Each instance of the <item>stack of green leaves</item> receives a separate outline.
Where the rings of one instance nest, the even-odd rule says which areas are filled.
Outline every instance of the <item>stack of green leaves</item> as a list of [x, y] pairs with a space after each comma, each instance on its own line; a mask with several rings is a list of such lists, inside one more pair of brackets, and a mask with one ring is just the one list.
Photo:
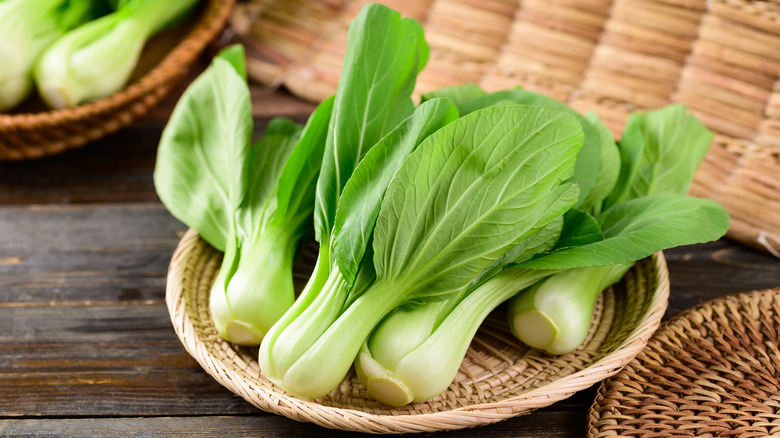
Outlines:
[[[577, 162], [589, 164], [578, 167], [571, 179], [583, 189], [576, 205], [552, 224], [508, 253], [508, 257], [483, 272], [470, 289], [442, 300], [396, 310], [375, 329], [364, 345], [355, 363], [360, 379], [375, 398], [392, 405], [428, 400], [445, 390], [454, 378], [470, 342], [483, 319], [501, 303], [509, 300], [509, 319], [512, 332], [527, 345], [555, 354], [564, 354], [575, 350], [586, 338], [595, 301], [602, 290], [621, 279], [635, 262], [656, 252], [676, 246], [705, 242], [722, 236], [728, 228], [728, 216], [718, 202], [684, 196], [712, 140], [712, 134], [680, 105], [673, 106], [632, 117], [618, 146], [610, 132], [593, 113], [576, 117], [586, 134]], [[475, 97], [458, 105], [463, 112], [482, 106], [508, 103], [541, 105], [573, 111], [544, 96], [523, 90], [508, 90]], [[431, 96], [464, 95], [457, 87], [436, 91]]]
[[198, 0], [0, 0], [0, 58], [5, 60], [0, 70], [0, 111], [10, 110], [24, 101], [36, 85], [39, 95], [48, 106], [57, 109], [75, 106], [85, 101], [105, 97], [122, 89], [129, 79], [137, 63], [145, 43], [151, 36], [181, 19], [191, 10]]
[[[556, 274], [594, 268], [592, 288], [600, 290], [621, 277], [633, 262], [667, 248], [718, 239], [729, 227], [726, 212], [716, 202], [684, 196], [712, 135], [679, 106], [635, 117], [619, 145], [594, 114], [583, 116], [545, 96], [518, 89], [488, 94], [471, 84], [428, 93], [416, 107], [411, 98], [416, 78], [427, 62], [428, 48], [419, 24], [382, 5], [366, 5], [350, 26], [343, 72], [335, 95], [321, 103], [304, 128], [286, 119], [272, 119], [259, 141], [251, 142], [253, 124], [241, 49], [234, 46], [219, 53], [208, 70], [185, 91], [161, 139], [155, 176], [156, 189], [168, 210], [226, 255], [211, 294], [211, 313], [219, 333], [231, 342], [258, 345], [260, 372], [290, 393], [307, 400], [322, 397], [338, 386], [353, 364], [372, 396], [391, 406], [426, 400], [442, 392], [451, 382], [479, 325], [492, 310], [519, 292]], [[292, 259], [302, 240], [312, 230], [320, 249], [313, 273], [297, 299], [292, 289]], [[551, 338], [576, 338], [533, 300], [516, 308], [521, 329], [528, 325]], [[584, 318], [590, 318], [586, 295], [575, 282], [570, 300]]]

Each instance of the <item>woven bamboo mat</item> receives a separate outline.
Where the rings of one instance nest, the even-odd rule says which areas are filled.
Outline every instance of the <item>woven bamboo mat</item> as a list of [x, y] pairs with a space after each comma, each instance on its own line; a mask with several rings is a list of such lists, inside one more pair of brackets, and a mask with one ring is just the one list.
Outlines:
[[778, 366], [780, 329], [780, 288], [726, 296], [697, 306], [679, 314], [662, 325], [639, 355], [619, 373], [602, 382], [588, 414], [588, 436], [594, 438], [619, 437], [649, 438], [662, 437], [732, 437], [751, 438], [780, 436], [780, 370]]
[[[489, 91], [519, 86], [555, 97], [580, 111], [595, 110], [618, 137], [630, 113], [659, 107], [675, 101], [687, 105], [717, 136], [691, 187], [691, 195], [719, 200], [733, 217], [728, 237], [780, 256], [780, 31], [780, 0], [392, 0], [382, 2], [423, 23], [431, 50], [429, 63], [418, 79], [417, 93], [460, 83], [476, 83]], [[366, 0], [251, 0], [238, 4], [231, 21], [236, 40], [246, 44], [251, 78], [272, 87], [283, 86], [300, 97], [316, 102], [335, 92], [345, 48], [347, 28]]]

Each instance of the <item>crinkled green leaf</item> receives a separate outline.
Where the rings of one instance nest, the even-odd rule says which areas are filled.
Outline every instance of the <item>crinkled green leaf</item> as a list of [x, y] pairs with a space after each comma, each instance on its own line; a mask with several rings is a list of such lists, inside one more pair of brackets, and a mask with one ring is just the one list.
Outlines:
[[600, 226], [596, 218], [586, 212], [575, 209], [571, 209], [563, 215], [564, 225], [559, 240], [555, 245], [554, 249], [558, 249], [587, 244], [598, 241], [603, 239]]
[[294, 218], [301, 216], [310, 216], [313, 209], [316, 186], [325, 147], [325, 143], [333, 107], [333, 97], [329, 97], [319, 104], [308, 120], [300, 136], [298, 143], [285, 164], [279, 179], [276, 195], [276, 208], [274, 222], [281, 223], [292, 221], [297, 222]]
[[667, 192], [685, 194], [688, 190], [698, 166], [708, 150], [714, 135], [693, 115], [686, 113], [685, 106], [674, 104], [661, 109], [644, 113], [633, 114], [628, 121], [619, 144], [622, 164], [620, 175], [613, 191], [604, 203], [606, 208], [627, 200], [654, 193]]
[[155, 187], [159, 197], [171, 214], [188, 226], [197, 230], [202, 237], [215, 248], [224, 251], [227, 237], [233, 222], [233, 212], [241, 202], [246, 191], [247, 178], [245, 165], [249, 155], [252, 130], [251, 100], [247, 85], [235, 68], [226, 60], [216, 56], [206, 71], [189, 86], [178, 102], [163, 132], [159, 146], [154, 174]]
[[[543, 217], [540, 223], [546, 223], [541, 227], [534, 227], [534, 233], [499, 258], [495, 260], [472, 280], [467, 288], [463, 290], [461, 295], [451, 297], [457, 302], [479, 285], [497, 274], [508, 266], [520, 263], [530, 259], [535, 255], [552, 249], [559, 237], [563, 226], [563, 217], [559, 214], [552, 221], [547, 217]], [[558, 202], [563, 202], [567, 205], [571, 205], [573, 199], [576, 199], [577, 192], [575, 186], [568, 186], [570, 190], [558, 192], [562, 195]], [[561, 207], [553, 203], [548, 210], [552, 213], [559, 213]], [[457, 304], [453, 303], [446, 308], [442, 308], [445, 313]]]
[[243, 201], [237, 210], [236, 219], [237, 234], [240, 240], [246, 239], [253, 233], [260, 233], [263, 225], [274, 215], [276, 204], [270, 202], [276, 191], [285, 164], [299, 141], [302, 127], [288, 119], [277, 119], [275, 123], [270, 124], [266, 134], [262, 137], [252, 146], [248, 162], [246, 191]]
[[479, 109], [491, 106], [513, 104], [554, 108], [565, 111], [575, 116], [581, 124], [585, 137], [583, 145], [578, 156], [574, 173], [570, 180], [580, 185], [580, 199], [578, 203], [579, 208], [585, 203], [594, 187], [600, 172], [600, 159], [601, 138], [597, 129], [584, 117], [565, 104], [550, 97], [537, 93], [519, 88], [514, 88], [484, 95], [466, 102], [459, 107], [463, 115]]
[[600, 213], [603, 201], [607, 198], [615, 186], [620, 170], [620, 153], [614, 138], [610, 130], [601, 121], [596, 113], [592, 112], [587, 112], [585, 117], [598, 134], [600, 141], [598, 171], [593, 186], [587, 195], [582, 201], [578, 207], [581, 211], [586, 211], [596, 214]]
[[590, 266], [599, 266], [632, 262], [668, 248], [717, 240], [726, 233], [729, 223], [728, 214], [720, 204], [713, 200], [694, 198], [672, 193], [659, 193], [623, 202], [603, 212], [598, 219], [605, 239], [581, 246], [563, 249], [519, 265], [523, 269], [565, 269]]
[[425, 138], [458, 118], [458, 111], [450, 99], [436, 98], [420, 105], [413, 114], [377, 143], [365, 156], [356, 168], [343, 190], [336, 213], [333, 235], [333, 255], [345, 280], [352, 284], [373, 230], [385, 192], [391, 180], [403, 162]]
[[[583, 140], [582, 128], [575, 118], [563, 111], [540, 107], [503, 106], [487, 108], [462, 117], [431, 135], [409, 157], [391, 182], [381, 208], [374, 236], [374, 262], [378, 282], [385, 278], [401, 282], [411, 298], [452, 293], [465, 286], [494, 260], [534, 233], [539, 217], [550, 214], [548, 207], [560, 197], [550, 196], [559, 190], [567, 192], [568, 186], [559, 186], [573, 171], [575, 158]], [[573, 200], [557, 213], [562, 215], [576, 200], [576, 189]]]
[[402, 18], [398, 12], [380, 4], [370, 4], [362, 9], [349, 28], [347, 47], [340, 79], [335, 98], [328, 139], [318, 182], [314, 218], [315, 234], [318, 241], [329, 237], [334, 223], [337, 204], [344, 186], [360, 160], [373, 145], [413, 112], [414, 106], [411, 96], [418, 73], [426, 63], [429, 49], [424, 39], [421, 25], [412, 19]]

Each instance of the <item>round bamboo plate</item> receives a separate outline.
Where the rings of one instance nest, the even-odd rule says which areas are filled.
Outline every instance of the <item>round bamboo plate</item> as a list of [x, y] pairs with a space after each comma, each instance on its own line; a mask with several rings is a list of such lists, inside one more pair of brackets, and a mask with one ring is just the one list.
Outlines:
[[602, 383], [589, 413], [589, 437], [599, 437], [722, 436], [763, 437], [780, 435], [780, 288], [723, 297], [687, 310], [665, 323], [635, 360], [619, 373]]
[[[403, 433], [451, 430], [493, 423], [527, 413], [566, 398], [617, 372], [640, 352], [659, 325], [667, 305], [669, 289], [668, 273], [663, 255], [659, 253], [636, 264], [621, 283], [603, 293], [599, 300], [588, 338], [578, 350], [568, 355], [552, 356], [525, 347], [513, 338], [508, 329], [502, 309], [498, 309], [483, 324], [473, 342], [455, 380], [444, 393], [427, 402], [392, 408], [372, 400], [352, 372], [330, 395], [314, 401], [303, 401], [287, 394], [260, 373], [255, 348], [237, 347], [221, 339], [212, 324], [209, 313], [209, 293], [223, 255], [204, 242], [194, 230], [189, 230], [182, 238], [172, 258], [168, 272], [166, 300], [174, 328], [185, 348], [211, 376], [224, 386], [262, 410], [329, 428], [372, 433]], [[304, 249], [294, 269], [298, 289], [304, 283], [316, 257], [316, 249], [310, 246]]]
[[104, 137], [130, 124], [145, 114], [169, 93], [173, 87], [181, 81], [206, 47], [223, 29], [234, 6], [236, 0], [209, 0], [200, 6], [196, 14], [174, 29], [164, 32], [165, 38], [159, 37], [153, 38], [145, 47], [129, 85], [119, 92], [105, 98], [85, 103], [76, 107], [59, 110], [47, 110], [38, 97], [31, 97], [12, 113], [0, 114], [0, 161], [14, 161], [40, 158], [61, 153]]

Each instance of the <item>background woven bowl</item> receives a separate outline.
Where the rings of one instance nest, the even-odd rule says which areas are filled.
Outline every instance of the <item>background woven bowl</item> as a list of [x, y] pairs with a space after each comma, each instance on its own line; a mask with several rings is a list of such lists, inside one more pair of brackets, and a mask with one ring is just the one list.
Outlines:
[[[668, 273], [663, 255], [659, 253], [636, 264], [621, 283], [605, 292], [599, 300], [588, 338], [578, 350], [568, 355], [552, 356], [527, 348], [514, 339], [508, 330], [503, 309], [499, 309], [485, 321], [472, 344], [455, 380], [443, 394], [427, 402], [392, 408], [373, 401], [352, 373], [328, 396], [312, 402], [303, 401], [287, 394], [260, 374], [255, 348], [237, 347], [221, 339], [211, 321], [208, 304], [210, 290], [223, 255], [204, 242], [194, 230], [189, 230], [181, 240], [173, 256], [168, 273], [166, 299], [171, 318], [177, 334], [187, 350], [218, 382], [262, 410], [336, 429], [376, 433], [426, 432], [457, 429], [492, 423], [529, 412], [561, 400], [614, 374], [639, 353], [658, 326], [666, 308], [669, 290]], [[300, 290], [312, 268], [316, 255], [314, 248], [306, 247], [295, 266], [296, 287]]]
[[589, 437], [625, 436], [646, 438], [665, 436], [707, 436], [764, 437], [780, 435], [780, 288], [724, 297], [698, 306], [681, 313], [665, 323], [652, 338], [645, 349], [622, 371], [602, 383], [589, 413]]
[[[207, 0], [199, 7], [194, 16], [167, 33], [167, 38], [155, 38], [145, 47], [134, 78], [126, 88], [116, 94], [72, 108], [59, 110], [45, 110], [42, 103], [31, 97], [16, 113], [0, 114], [0, 161], [33, 159], [57, 154], [69, 149], [79, 147], [112, 133], [128, 125], [143, 115], [163, 98], [187, 73], [200, 54], [223, 28], [233, 8], [235, 0]], [[174, 47], [164, 47], [172, 41], [179, 41]], [[31, 106], [34, 112], [28, 112]]]
[[[687, 105], [717, 136], [697, 175], [690, 194], [719, 201], [729, 212], [732, 219], [728, 237], [780, 256], [780, 34], [780, 1], [756, 0], [382, 0], [386, 4], [422, 22], [431, 50], [430, 59], [417, 82], [417, 93], [459, 83], [477, 83], [488, 91], [521, 86], [564, 101], [579, 111], [595, 110], [618, 136], [631, 112], [661, 107], [673, 101]], [[239, 41], [246, 43], [251, 77], [270, 86], [283, 85], [300, 96], [317, 102], [335, 91], [346, 46], [347, 25], [368, 0], [250, 0], [238, 7], [231, 20]]]

